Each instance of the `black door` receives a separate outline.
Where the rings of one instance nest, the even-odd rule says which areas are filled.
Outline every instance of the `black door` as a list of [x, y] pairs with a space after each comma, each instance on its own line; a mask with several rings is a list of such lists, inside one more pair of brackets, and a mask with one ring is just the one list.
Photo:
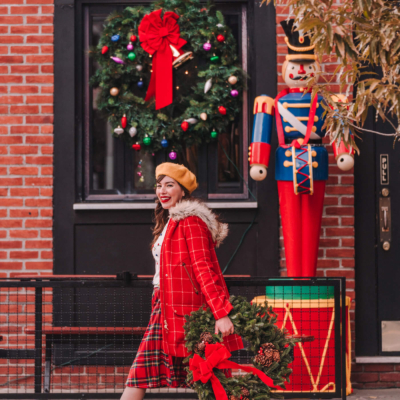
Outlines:
[[[357, 298], [356, 319], [356, 330], [357, 334], [356, 351], [357, 356], [400, 355], [400, 310], [398, 306], [400, 302], [400, 196], [400, 149], [398, 141], [392, 136], [388, 136], [365, 133], [360, 147], [362, 156], [357, 157], [355, 169], [356, 200], [355, 204], [356, 220], [356, 294]], [[371, 112], [366, 127], [386, 135], [393, 133], [394, 129], [390, 123], [384, 123]]]

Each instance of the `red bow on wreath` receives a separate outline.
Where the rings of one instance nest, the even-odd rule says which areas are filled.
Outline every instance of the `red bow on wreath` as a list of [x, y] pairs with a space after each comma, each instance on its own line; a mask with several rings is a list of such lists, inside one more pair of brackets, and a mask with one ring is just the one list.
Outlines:
[[161, 19], [162, 8], [143, 17], [138, 29], [140, 42], [143, 49], [153, 56], [152, 75], [146, 94], [145, 101], [147, 101], [155, 95], [156, 99], [156, 110], [160, 109], [172, 103], [173, 99], [173, 82], [172, 65], [173, 57], [170, 45], [172, 45], [178, 50], [187, 43], [184, 39], [180, 38], [180, 29], [177, 21], [179, 17], [176, 13], [168, 11], [164, 13], [163, 19]]
[[274, 385], [272, 379], [267, 376], [261, 371], [256, 368], [244, 366], [228, 360], [231, 356], [231, 353], [224, 346], [219, 343], [215, 344], [207, 344], [205, 350], [205, 360], [197, 354], [189, 361], [189, 368], [193, 373], [193, 380], [196, 381], [200, 380], [203, 383], [207, 383], [210, 379], [214, 393], [217, 400], [228, 400], [227, 395], [222, 385], [213, 372], [213, 368], [223, 369], [228, 368], [238, 368], [247, 372], [251, 372], [259, 377], [263, 383], [270, 387], [277, 389]]

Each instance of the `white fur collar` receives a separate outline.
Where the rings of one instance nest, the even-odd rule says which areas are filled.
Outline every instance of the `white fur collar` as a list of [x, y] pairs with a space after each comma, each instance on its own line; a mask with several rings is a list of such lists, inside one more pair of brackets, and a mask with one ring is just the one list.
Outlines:
[[169, 211], [170, 217], [177, 222], [187, 217], [192, 216], [196, 216], [203, 220], [207, 226], [211, 234], [212, 238], [217, 248], [228, 235], [228, 224], [218, 222], [214, 213], [203, 203], [196, 200], [183, 200], [178, 203], [173, 207]]

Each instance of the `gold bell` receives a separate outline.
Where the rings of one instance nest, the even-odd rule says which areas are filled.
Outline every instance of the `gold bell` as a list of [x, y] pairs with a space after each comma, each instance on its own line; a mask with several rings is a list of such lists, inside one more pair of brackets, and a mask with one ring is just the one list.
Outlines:
[[177, 68], [187, 61], [191, 59], [193, 59], [193, 53], [189, 51], [190, 52], [184, 52], [177, 49], [172, 45], [170, 45], [171, 51], [172, 49], [173, 59], [173, 64], [172, 64], [174, 68]]

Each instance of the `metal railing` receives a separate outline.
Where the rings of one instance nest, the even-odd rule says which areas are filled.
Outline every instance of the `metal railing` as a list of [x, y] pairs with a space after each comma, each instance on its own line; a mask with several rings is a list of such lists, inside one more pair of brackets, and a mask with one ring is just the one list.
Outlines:
[[[116, 276], [68, 276], [34, 277], [22, 274], [17, 278], [0, 279], [0, 399], [110, 399], [119, 398], [125, 386], [125, 382], [150, 316], [152, 288], [151, 277], [142, 277], [126, 273]], [[316, 278], [308, 279], [232, 277], [225, 277], [231, 295], [241, 295], [254, 302], [268, 301], [278, 315], [278, 326], [286, 329], [301, 340], [294, 350], [293, 372], [286, 390], [279, 393], [286, 398], [346, 398], [345, 337], [345, 306], [345, 278]], [[175, 389], [164, 388], [148, 390], [145, 398], [197, 398], [196, 393], [189, 389]], [[254, 354], [244, 349], [233, 353], [232, 360], [240, 364], [251, 364]]]

